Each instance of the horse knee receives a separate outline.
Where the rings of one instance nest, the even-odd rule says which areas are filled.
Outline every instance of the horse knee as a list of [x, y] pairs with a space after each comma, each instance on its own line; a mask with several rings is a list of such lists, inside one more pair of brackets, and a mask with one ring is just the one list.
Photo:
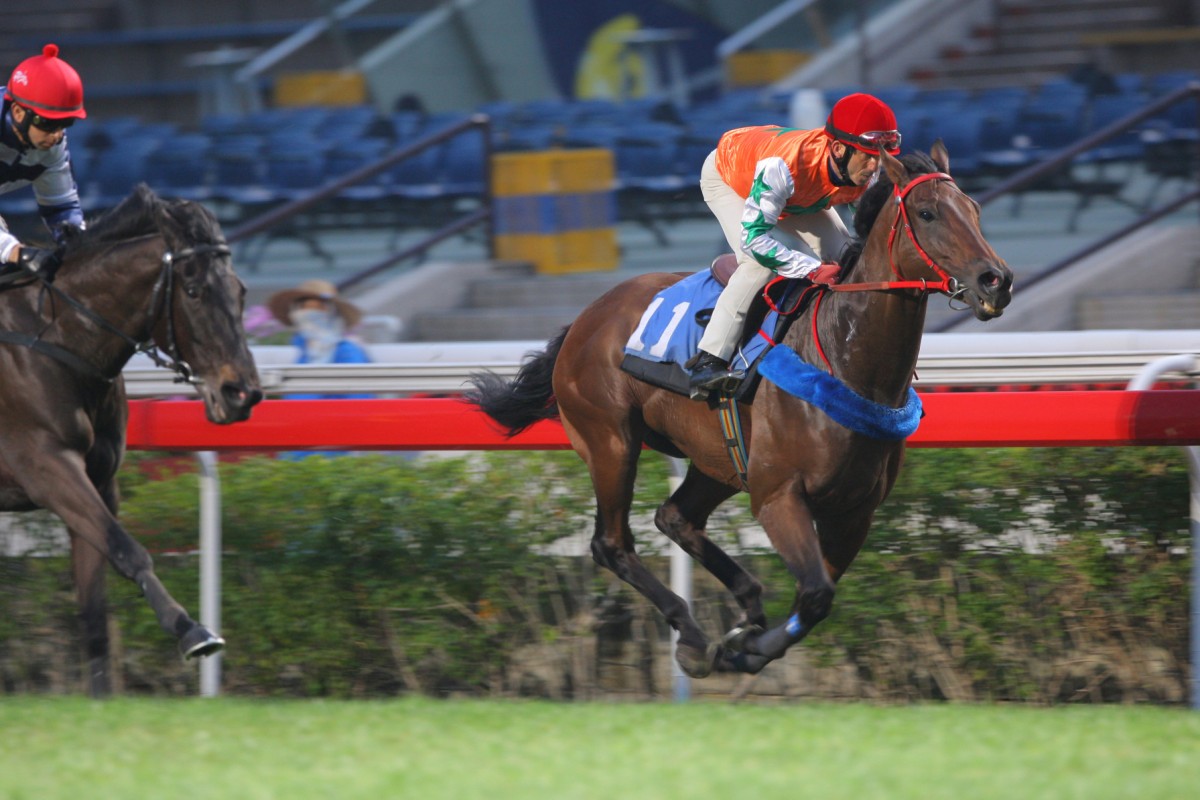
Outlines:
[[835, 592], [833, 586], [824, 586], [819, 588], [801, 591], [798, 596], [797, 610], [805, 629], [809, 630], [828, 616], [831, 610]]
[[109, 559], [119, 574], [126, 578], [139, 583], [141, 578], [144, 574], [153, 572], [153, 561], [148, 551], [142, 546], [126, 534], [109, 538]]
[[677, 537], [679, 529], [687, 525], [675, 504], [668, 500], [657, 509], [654, 522], [658, 530], [673, 540]]
[[680, 511], [678, 506], [670, 500], [658, 508], [655, 517], [655, 524], [658, 530], [686, 551], [694, 554], [699, 552], [706, 538], [704, 531], [703, 523], [698, 524], [694, 521], [687, 519]]
[[591, 540], [590, 549], [593, 560], [596, 564], [613, 572], [617, 572], [617, 553], [616, 549], [607, 544], [601, 537], [597, 536]]

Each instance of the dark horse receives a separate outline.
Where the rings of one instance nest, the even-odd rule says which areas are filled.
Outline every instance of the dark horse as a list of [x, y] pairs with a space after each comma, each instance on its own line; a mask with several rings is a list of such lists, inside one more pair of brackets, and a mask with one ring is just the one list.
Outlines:
[[33, 277], [7, 284], [0, 293], [0, 505], [5, 512], [47, 508], [61, 518], [70, 532], [73, 570], [88, 662], [90, 692], [98, 696], [110, 692], [105, 560], [142, 590], [164, 630], [176, 637], [185, 657], [207, 655], [222, 649], [224, 640], [194, 620], [170, 595], [155, 574], [150, 556], [117, 521], [118, 496], [115, 475], [123, 457], [128, 410], [121, 370], [136, 350], [145, 352], [199, 390], [211, 422], [226, 424], [245, 420], [262, 396], [256, 368], [246, 342], [242, 319], [245, 288], [231, 267], [230, 251], [213, 214], [197, 203], [162, 200], [143, 184], [115, 208], [68, 241], [53, 281]]
[[[748, 446], [748, 484], [752, 510], [797, 583], [793, 612], [769, 629], [761, 601], [762, 585], [705, 535], [711, 511], [742, 488], [716, 415], [707, 405], [641, 382], [620, 370], [624, 346], [654, 294], [681, 278], [678, 274], [646, 274], [620, 284], [589, 306], [545, 351], [528, 359], [510, 384], [491, 374], [476, 374], [468, 398], [513, 434], [541, 419], [559, 416], [575, 449], [588, 465], [598, 502], [592, 557], [649, 598], [679, 633], [676, 657], [687, 674], [701, 678], [714, 669], [756, 673], [800, 640], [830, 612], [835, 586], [863, 545], [875, 511], [893, 486], [902, 463], [904, 439], [875, 439], [843, 427], [818, 408], [763, 380], [751, 407], [741, 409]], [[940, 290], [969, 305], [980, 320], [998, 316], [1011, 299], [1012, 274], [981, 234], [979, 208], [950, 178], [948, 154], [939, 141], [929, 155], [882, 156], [884, 173], [862, 199], [854, 224], [864, 250], [841, 290], [822, 295], [789, 330], [782, 343], [871, 402], [894, 409], [906, 405], [918, 355], [929, 293]], [[635, 552], [629, 517], [636, 467], [643, 444], [669, 452], [672, 447], [691, 459], [684, 482], [656, 512], [655, 526], [718, 578], [735, 596], [745, 615], [721, 645], [708, 642], [685, 603], [648, 570]]]

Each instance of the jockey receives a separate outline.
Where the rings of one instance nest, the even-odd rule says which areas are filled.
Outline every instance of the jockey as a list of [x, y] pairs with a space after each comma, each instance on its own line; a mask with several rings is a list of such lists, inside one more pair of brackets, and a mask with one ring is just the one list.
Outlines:
[[[841, 268], [835, 261], [852, 238], [833, 206], [857, 200], [874, 180], [880, 165], [880, 147], [892, 155], [898, 154], [901, 138], [893, 111], [875, 96], [859, 93], [845, 96], [833, 106], [823, 129], [803, 130], [773, 126], [744, 127], [725, 132], [701, 169], [701, 191], [737, 257], [739, 265], [719, 297], [696, 354], [688, 363], [690, 396], [698, 399], [737, 374], [729, 363], [737, 347], [751, 303], [775, 274], [789, 278], [804, 278], [816, 284], [829, 285], [838, 282]], [[776, 236], [780, 232], [799, 240], [809, 252], [796, 249], [797, 243]]]
[[[85, 224], [77, 188], [71, 170], [65, 132], [76, 120], [85, 118], [82, 81], [76, 71], [58, 56], [58, 45], [46, 44], [41, 55], [28, 58], [17, 66], [4, 89], [3, 103], [0, 107], [0, 193], [6, 193], [32, 183], [40, 214], [57, 241], [61, 242], [65, 235], [64, 226], [83, 230]], [[10, 233], [4, 220], [0, 217], [0, 265], [14, 264], [30, 273], [53, 272], [59, 262], [54, 251], [24, 245]]]

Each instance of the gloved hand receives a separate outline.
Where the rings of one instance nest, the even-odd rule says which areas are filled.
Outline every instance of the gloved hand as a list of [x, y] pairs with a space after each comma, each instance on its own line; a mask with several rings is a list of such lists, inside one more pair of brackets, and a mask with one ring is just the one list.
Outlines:
[[61, 263], [56, 251], [22, 245], [19, 251], [17, 263], [20, 268], [32, 275], [39, 275], [51, 279]]
[[841, 267], [836, 264], [824, 263], [809, 273], [806, 277], [811, 283], [819, 285], [833, 285], [839, 282], [840, 278]]

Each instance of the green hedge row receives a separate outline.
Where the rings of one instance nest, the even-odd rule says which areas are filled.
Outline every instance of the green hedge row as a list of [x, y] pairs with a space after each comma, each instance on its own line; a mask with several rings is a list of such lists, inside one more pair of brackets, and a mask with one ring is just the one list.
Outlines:
[[[377, 696], [406, 692], [488, 694], [542, 691], [559, 696], [595, 696], [606, 691], [605, 670], [634, 652], [663, 675], [668, 631], [640, 598], [585, 557], [595, 507], [585, 469], [574, 453], [489, 453], [455, 457], [256, 458], [221, 465], [224, 540], [222, 633], [231, 644], [224, 660], [225, 691], [246, 695]], [[832, 616], [803, 645], [806, 676], [841, 675], [831, 694], [897, 699], [1184, 701], [1187, 681], [1189, 547], [1187, 463], [1175, 448], [1038, 450], [913, 450], [893, 495], [881, 509], [866, 548], [840, 585]], [[0, 687], [5, 691], [78, 691], [79, 662], [69, 570], [63, 556], [0, 558]], [[140, 454], [124, 469], [122, 521], [155, 555], [159, 574], [184, 606], [197, 610], [197, 488], [195, 475], [164, 469], [161, 460]], [[195, 666], [182, 664], [134, 587], [111, 575], [114, 641], [125, 691], [179, 693], [195, 691]], [[667, 471], [664, 459], [643, 457], [633, 523], [640, 549], [661, 548], [664, 540], [652, 527], [653, 511], [665, 494]], [[767, 586], [768, 614], [776, 620], [789, 610], [794, 590], [777, 557], [753, 549], [742, 556]], [[710, 533], [724, 545], [760, 541], [743, 496], [713, 516]], [[698, 617], [718, 637], [737, 612], [724, 594], [701, 579]], [[529, 684], [528, 677], [548, 670], [562, 677]], [[644, 688], [665, 692], [662, 678]]]

